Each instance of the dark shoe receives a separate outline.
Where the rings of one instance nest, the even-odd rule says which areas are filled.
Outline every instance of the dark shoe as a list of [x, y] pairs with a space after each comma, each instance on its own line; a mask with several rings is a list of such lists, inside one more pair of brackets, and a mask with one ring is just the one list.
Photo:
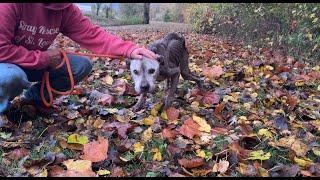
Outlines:
[[50, 116], [55, 113], [56, 113], [60, 112], [55, 108], [51, 107], [47, 107], [40, 101], [34, 101], [27, 98], [23, 96], [20, 99], [20, 103], [22, 111], [26, 111], [30, 110], [33, 111], [31, 110], [37, 111], [34, 113], [36, 113], [43, 116]]

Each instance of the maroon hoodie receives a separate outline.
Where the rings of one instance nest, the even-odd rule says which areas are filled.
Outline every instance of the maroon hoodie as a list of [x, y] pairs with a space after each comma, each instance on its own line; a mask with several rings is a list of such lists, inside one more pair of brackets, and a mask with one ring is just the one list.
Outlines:
[[100, 27], [92, 24], [92, 23], [87, 17], [83, 16], [79, 8], [75, 5], [71, 3], [0, 3], [0, 63], [10, 63], [18, 65], [24, 68], [33, 69], [44, 69], [48, 64], [48, 54], [45, 52], [52, 43], [58, 34], [61, 33], [78, 43], [81, 46], [95, 53], [105, 54], [120, 55], [127, 57], [130, 57], [131, 53], [136, 47], [134, 43], [128, 41], [124, 41], [120, 38], [110, 34]]

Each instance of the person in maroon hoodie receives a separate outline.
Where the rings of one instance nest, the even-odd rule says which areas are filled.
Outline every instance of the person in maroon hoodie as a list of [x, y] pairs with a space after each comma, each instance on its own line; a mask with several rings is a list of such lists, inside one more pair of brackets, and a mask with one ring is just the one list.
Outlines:
[[[155, 59], [157, 55], [150, 51], [144, 48], [140, 48], [132, 42], [123, 40], [115, 35], [111, 35], [102, 28], [92, 23], [87, 17], [83, 16], [79, 8], [75, 5], [71, 3], [1, 3], [0, 6], [0, 103], [0, 115], [4, 113], [10, 105], [10, 100], [21, 94], [24, 88], [28, 88], [22, 99], [25, 102], [36, 105], [38, 108], [43, 106], [40, 96], [40, 83], [43, 73], [49, 69], [50, 75], [50, 81], [53, 88], [62, 91], [66, 91], [70, 86], [69, 77], [65, 66], [56, 70], [53, 69], [62, 62], [62, 55], [58, 49], [48, 49], [58, 34], [61, 33], [74, 41], [84, 48], [88, 49], [94, 53], [105, 54], [118, 55], [130, 58], [140, 59], [144, 56], [150, 58]], [[92, 66], [90, 61], [87, 57], [72, 55], [68, 55], [76, 84], [84, 79], [92, 70]], [[30, 87], [29, 81], [36, 83]], [[44, 94], [48, 98], [47, 93]]]

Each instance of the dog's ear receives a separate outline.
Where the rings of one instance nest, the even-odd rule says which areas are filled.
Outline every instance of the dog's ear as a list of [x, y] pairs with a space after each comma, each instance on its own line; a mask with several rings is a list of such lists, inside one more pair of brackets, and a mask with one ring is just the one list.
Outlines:
[[130, 70], [130, 66], [131, 62], [132, 59], [128, 59], [130, 58], [126, 59], [126, 67], [129, 71]]
[[162, 65], [163, 65], [165, 60], [164, 61], [164, 56], [160, 55], [155, 59]]

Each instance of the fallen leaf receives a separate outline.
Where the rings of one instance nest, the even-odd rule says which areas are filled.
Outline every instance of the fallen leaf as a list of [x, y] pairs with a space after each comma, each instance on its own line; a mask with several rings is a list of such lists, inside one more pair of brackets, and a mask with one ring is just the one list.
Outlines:
[[20, 149], [15, 149], [12, 151], [10, 153], [8, 157], [9, 158], [13, 160], [17, 160], [21, 159], [21, 158], [26, 156], [29, 155], [30, 151], [25, 148], [18, 148]]
[[209, 105], [211, 105], [219, 103], [220, 99], [219, 95], [215, 94], [217, 93], [211, 92], [205, 92], [203, 95], [203, 103]]
[[196, 122], [197, 122], [200, 127], [199, 126], [199, 131], [201, 131], [209, 133], [211, 132], [211, 127], [206, 121], [206, 120], [200, 117], [195, 115], [196, 114], [193, 114], [192, 119]]
[[203, 150], [197, 149], [196, 151], [196, 155], [199, 157], [204, 158], [206, 157], [205, 151]]
[[143, 120], [144, 125], [149, 126], [151, 126], [154, 122], [154, 116], [151, 115], [149, 116]]
[[218, 163], [216, 163], [213, 167], [212, 172], [219, 172], [223, 174], [224, 173], [228, 170], [229, 164], [229, 163], [230, 162], [223, 160]]
[[167, 117], [169, 121], [176, 121], [178, 119], [179, 115], [179, 110], [173, 107], [169, 107], [166, 111]]
[[178, 129], [177, 131], [181, 134], [191, 139], [196, 135], [199, 135], [200, 133], [199, 128], [201, 127], [190, 118], [186, 120], [183, 125], [179, 128]]
[[85, 160], [89, 160], [92, 162], [99, 162], [104, 160], [107, 159], [108, 145], [108, 140], [100, 136], [98, 136], [98, 140], [97, 141], [93, 141], [89, 143], [84, 145], [84, 151], [83, 149], [84, 154], [81, 158]]
[[305, 144], [299, 140], [297, 140], [291, 145], [291, 149], [295, 151], [293, 152], [295, 152], [297, 156], [305, 156], [309, 150], [309, 147]]
[[267, 160], [271, 157], [271, 153], [270, 152], [266, 153], [265, 153], [261, 150], [257, 150], [259, 151], [253, 151], [248, 155], [251, 156], [247, 159], [252, 160]]
[[150, 127], [142, 133], [141, 141], [142, 140], [144, 142], [149, 142], [147, 141], [151, 140], [152, 136], [152, 128]]
[[152, 148], [154, 149], [150, 149], [152, 150], [150, 151], [154, 153], [153, 158], [154, 161], [162, 161], [162, 155], [159, 149], [157, 148]]
[[143, 144], [141, 142], [137, 142], [132, 146], [134, 147], [134, 151], [135, 153], [142, 152], [143, 152], [144, 148]]
[[303, 158], [294, 157], [294, 162], [296, 162], [299, 166], [307, 168], [308, 167], [312, 165], [313, 164], [312, 160], [308, 159], [310, 158], [302, 157]]
[[163, 128], [162, 134], [163, 138], [165, 138], [172, 139], [176, 137], [176, 131], [173, 131], [167, 128], [165, 128], [164, 130]]
[[183, 158], [181, 159], [179, 159], [178, 162], [180, 165], [186, 168], [193, 168], [201, 166], [205, 163], [203, 158], [195, 158], [188, 160], [190, 159]]
[[224, 117], [222, 115], [222, 110], [224, 109], [225, 105], [225, 103], [223, 102], [218, 105], [217, 106], [214, 111], [214, 116], [220, 120], [224, 120]]
[[272, 138], [272, 134], [269, 130], [268, 132], [268, 129], [261, 129], [258, 131], [258, 135], [267, 137], [268, 138]]
[[92, 170], [92, 162], [88, 160], [78, 160], [70, 159], [68, 160], [63, 162], [63, 164], [67, 167], [67, 171], [65, 172], [64, 176], [69, 177], [96, 177], [96, 175]]
[[219, 77], [223, 74], [223, 70], [221, 66], [213, 66], [211, 67], [205, 67], [202, 69], [203, 75], [211, 79], [211, 78], [215, 78]]
[[73, 134], [69, 136], [67, 140], [67, 143], [71, 143], [69, 144], [74, 143], [83, 145], [85, 144], [89, 142], [87, 141], [89, 141], [87, 136], [77, 134]]
[[97, 174], [102, 176], [105, 175], [109, 175], [111, 172], [108, 170], [101, 170], [97, 171]]

